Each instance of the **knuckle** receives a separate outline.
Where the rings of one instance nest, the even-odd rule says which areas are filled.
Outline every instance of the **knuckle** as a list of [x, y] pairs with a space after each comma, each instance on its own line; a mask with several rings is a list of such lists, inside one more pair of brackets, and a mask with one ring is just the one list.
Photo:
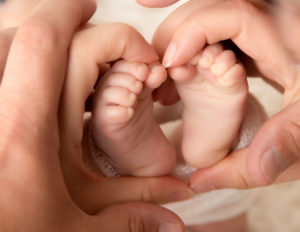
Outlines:
[[30, 49], [41, 51], [53, 51], [58, 45], [59, 40], [58, 40], [56, 32], [53, 26], [52, 26], [48, 23], [42, 20], [32, 20], [27, 22], [19, 29], [17, 33], [16, 40], [24, 46]]
[[146, 187], [147, 188], [144, 188], [141, 194], [140, 201], [142, 202], [151, 203], [155, 203], [154, 201], [154, 197], [153, 193], [150, 188]]
[[234, 174], [233, 172], [232, 180], [231, 182], [233, 186], [230, 186], [237, 189], [247, 189], [251, 188], [252, 184], [250, 183], [249, 182], [247, 178], [237, 169], [234, 169]]
[[129, 231], [132, 232], [141, 232], [146, 231], [145, 229], [145, 225], [141, 217], [134, 214], [130, 216], [129, 225]]

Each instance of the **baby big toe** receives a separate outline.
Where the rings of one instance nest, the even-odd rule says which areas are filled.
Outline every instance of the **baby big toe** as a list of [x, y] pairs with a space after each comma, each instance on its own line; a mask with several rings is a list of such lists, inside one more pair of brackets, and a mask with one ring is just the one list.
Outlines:
[[122, 73], [126, 73], [133, 76], [138, 80], [140, 81], [144, 81], [146, 80], [148, 75], [149, 75], [149, 69], [146, 64], [135, 62], [130, 62], [122, 60], [114, 64], [112, 68], [112, 72]]
[[203, 51], [201, 55], [200, 54], [199, 65], [202, 69], [210, 69], [210, 68], [213, 64], [215, 62], [215, 58], [223, 51], [223, 47], [221, 44], [217, 43], [217, 44], [208, 45]]
[[219, 77], [218, 80], [219, 84], [223, 86], [223, 87], [243, 90], [248, 88], [247, 81], [246, 73], [244, 68], [242, 64], [241, 63], [237, 63], [231, 67], [224, 75]]
[[115, 73], [111, 72], [107, 77], [105, 81], [105, 86], [110, 86], [127, 88], [128, 89], [132, 92], [136, 94], [140, 94], [142, 91], [143, 87], [143, 83], [137, 79], [133, 76], [129, 74], [125, 73]]
[[215, 58], [215, 61], [213, 65], [212, 65], [210, 69], [211, 73], [217, 77], [224, 75], [229, 69], [235, 65], [237, 60], [236, 59], [235, 54], [230, 50], [226, 50], [222, 52]]
[[[102, 121], [104, 126], [102, 128], [103, 131], [105, 127], [107, 127], [107, 124], [112, 125], [112, 124], [116, 124], [119, 125], [119, 123], [125, 123], [131, 119], [134, 113], [134, 112], [133, 108], [131, 108], [120, 106], [109, 106], [103, 109], [102, 110]], [[109, 127], [108, 128], [112, 129], [114, 128]]]
[[136, 101], [137, 98], [135, 94], [128, 90], [128, 89], [120, 87], [109, 87], [105, 89], [104, 88], [102, 95], [105, 105], [111, 106], [115, 105], [119, 105], [125, 107], [132, 107], [135, 105]]

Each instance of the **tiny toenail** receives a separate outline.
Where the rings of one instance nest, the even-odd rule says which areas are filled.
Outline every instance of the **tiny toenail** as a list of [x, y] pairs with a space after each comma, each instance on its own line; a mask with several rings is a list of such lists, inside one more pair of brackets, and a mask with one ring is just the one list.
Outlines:
[[210, 68], [211, 65], [213, 61], [210, 57], [206, 56], [204, 56], [200, 58], [199, 63], [200, 67], [205, 68]]

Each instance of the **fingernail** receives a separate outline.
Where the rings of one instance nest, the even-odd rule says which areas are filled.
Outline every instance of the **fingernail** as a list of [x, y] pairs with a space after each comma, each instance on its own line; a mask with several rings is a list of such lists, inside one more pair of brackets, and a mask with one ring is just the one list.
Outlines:
[[172, 66], [172, 61], [176, 53], [177, 47], [175, 43], [173, 42], [171, 42], [166, 51], [163, 61], [163, 66], [166, 68], [168, 68]]
[[190, 199], [194, 197], [194, 192], [192, 190], [188, 190], [186, 191], [181, 191], [175, 192], [171, 195], [170, 200], [172, 202], [181, 201]]
[[202, 193], [211, 191], [216, 189], [216, 188], [213, 183], [209, 182], [204, 182], [206, 183], [196, 184], [191, 186], [192, 189], [197, 193]]
[[271, 183], [273, 183], [280, 173], [282, 173], [286, 168], [290, 166], [291, 162], [284, 158], [282, 154], [279, 152], [277, 148], [273, 147], [271, 148], [265, 152], [260, 161], [261, 169], [266, 179]]
[[168, 223], [164, 223], [160, 224], [159, 228], [159, 232], [182, 232], [181, 228], [178, 224]]

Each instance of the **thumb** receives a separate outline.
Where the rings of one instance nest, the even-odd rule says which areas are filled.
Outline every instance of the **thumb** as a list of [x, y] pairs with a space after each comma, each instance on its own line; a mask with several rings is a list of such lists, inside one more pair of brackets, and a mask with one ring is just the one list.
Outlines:
[[300, 138], [300, 120], [299, 116], [300, 112], [300, 101], [297, 101], [286, 108], [266, 122], [262, 127], [254, 139], [250, 147], [247, 163], [247, 167], [250, 175], [254, 182], [259, 185], [266, 185], [274, 182], [279, 175], [298, 160], [300, 156], [300, 148], [299, 144]]
[[108, 208], [103, 210], [97, 215], [93, 218], [94, 220], [91, 225], [95, 231], [120, 232], [118, 231], [129, 232], [169, 232], [181, 232], [185, 231], [184, 225], [178, 216], [168, 210], [161, 207], [150, 204], [142, 203], [124, 203], [124, 204], [112, 206]]

